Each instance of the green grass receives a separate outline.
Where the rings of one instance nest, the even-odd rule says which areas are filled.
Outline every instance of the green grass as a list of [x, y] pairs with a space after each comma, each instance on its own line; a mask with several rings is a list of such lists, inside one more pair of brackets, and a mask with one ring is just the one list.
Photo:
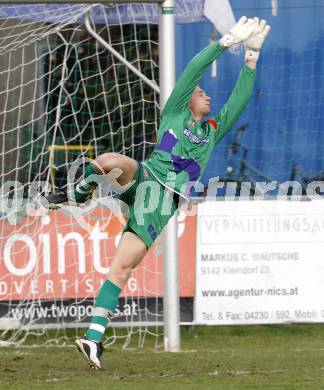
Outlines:
[[[106, 368], [106, 372], [95, 372], [90, 370], [80, 354], [71, 345], [64, 347], [35, 347], [25, 346], [17, 348], [0, 347], [0, 389], [61, 389], [66, 390], [132, 389], [149, 390], [162, 389], [263, 389], [324, 389], [324, 325], [294, 325], [215, 327], [206, 327], [182, 328], [181, 353], [173, 353], [157, 352], [155, 346], [156, 338], [147, 336], [143, 350], [136, 347], [136, 335], [134, 342], [124, 351], [118, 343], [106, 349], [103, 358]], [[35, 340], [30, 338], [27, 342], [32, 344]]]

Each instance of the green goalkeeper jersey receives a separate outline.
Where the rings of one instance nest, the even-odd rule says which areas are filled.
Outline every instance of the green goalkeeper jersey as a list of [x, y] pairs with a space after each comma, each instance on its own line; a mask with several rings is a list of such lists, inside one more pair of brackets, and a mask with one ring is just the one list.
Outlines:
[[252, 91], [256, 71], [244, 66], [230, 97], [218, 115], [202, 121], [195, 120], [189, 109], [189, 103], [194, 90], [208, 66], [224, 52], [224, 48], [218, 42], [210, 45], [195, 56], [187, 66], [174, 88], [166, 104], [161, 116], [161, 120], [156, 147], [150, 157], [144, 164], [159, 181], [184, 197], [188, 198], [190, 190], [203, 173], [213, 149], [220, 141], [237, 120], [249, 101]]

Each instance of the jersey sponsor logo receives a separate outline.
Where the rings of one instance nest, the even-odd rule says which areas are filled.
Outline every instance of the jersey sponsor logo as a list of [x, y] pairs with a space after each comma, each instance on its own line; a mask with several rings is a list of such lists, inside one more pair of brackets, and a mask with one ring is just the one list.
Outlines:
[[190, 139], [190, 141], [191, 141], [197, 144], [208, 143], [209, 143], [209, 136], [203, 138], [199, 138], [195, 135], [188, 129], [184, 129], [184, 135]]
[[196, 125], [194, 124], [197, 122], [190, 120], [187, 122], [187, 125], [191, 127]]

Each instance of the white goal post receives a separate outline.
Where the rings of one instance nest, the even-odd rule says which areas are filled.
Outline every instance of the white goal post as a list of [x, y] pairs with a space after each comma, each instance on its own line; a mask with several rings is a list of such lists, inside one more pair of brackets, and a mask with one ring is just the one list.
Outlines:
[[[131, 64], [125, 58], [124, 61], [116, 51], [106, 43], [92, 30], [89, 18], [85, 14], [85, 24], [90, 34], [98, 39], [99, 44], [101, 44], [128, 67], [132, 71], [160, 95], [160, 109], [161, 111], [175, 84], [175, 55], [174, 0], [120, 0], [122, 1], [104, 2], [102, 4], [152, 3], [157, 3], [160, 7], [159, 30], [159, 63], [160, 87], [143, 75]], [[164, 274], [164, 307], [163, 311], [164, 319], [164, 346], [166, 351], [179, 351], [180, 347], [180, 331], [179, 296], [178, 254], [177, 233], [177, 215], [175, 215], [165, 230], [163, 241]], [[66, 0], [45, 1], [31, 0], [16, 0], [10, 5], [55, 4], [67, 4]], [[95, 0], [86, 0], [81, 3], [88, 4], [98, 4]], [[80, 0], [70, 0], [68, 4], [80, 4]], [[4, 0], [0, 0], [0, 5], [9, 5], [8, 1]], [[82, 144], [79, 149], [86, 148]]]

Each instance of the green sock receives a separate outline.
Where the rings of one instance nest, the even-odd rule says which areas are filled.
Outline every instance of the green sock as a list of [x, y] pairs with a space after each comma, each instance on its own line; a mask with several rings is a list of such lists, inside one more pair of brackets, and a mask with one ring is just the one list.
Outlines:
[[108, 324], [108, 316], [112, 314], [115, 310], [118, 304], [118, 297], [121, 291], [121, 289], [109, 280], [106, 280], [102, 286], [96, 299], [96, 301], [93, 316], [91, 320], [91, 324], [85, 336], [89, 339], [96, 342], [101, 342], [104, 335], [105, 330]]
[[86, 168], [85, 172], [84, 177], [78, 185], [77, 185], [73, 195], [75, 201], [78, 202], [84, 202], [88, 197], [92, 190], [97, 187], [97, 182], [95, 181], [90, 181], [89, 178], [92, 175], [98, 175], [98, 174], [95, 170], [94, 165], [90, 163]]

